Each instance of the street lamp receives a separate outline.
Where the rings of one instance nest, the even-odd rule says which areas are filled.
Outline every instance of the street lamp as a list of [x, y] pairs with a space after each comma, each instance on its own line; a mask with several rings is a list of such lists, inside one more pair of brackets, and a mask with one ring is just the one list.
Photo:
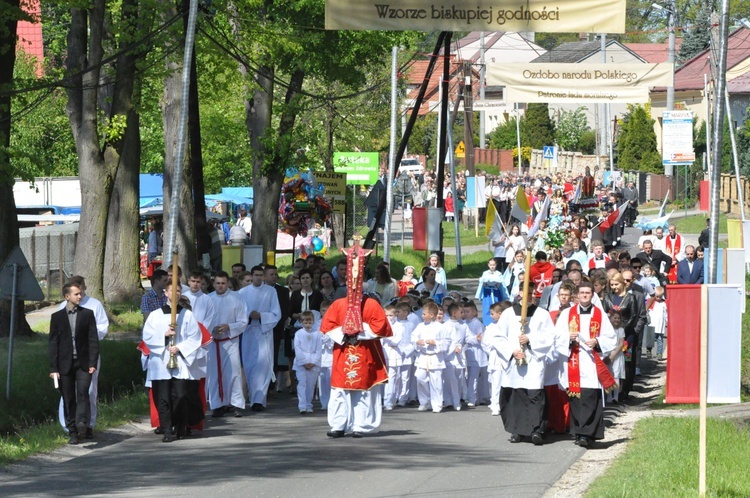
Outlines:
[[668, 18], [668, 29], [669, 33], [668, 44], [668, 62], [672, 64], [672, 85], [667, 87], [667, 111], [670, 111], [674, 110], [674, 81], [675, 45], [675, 18], [676, 14], [673, 9], [674, 4], [672, 4], [672, 8], [665, 7], [656, 3], [652, 3], [652, 7], [657, 10], [661, 10], [667, 12]]

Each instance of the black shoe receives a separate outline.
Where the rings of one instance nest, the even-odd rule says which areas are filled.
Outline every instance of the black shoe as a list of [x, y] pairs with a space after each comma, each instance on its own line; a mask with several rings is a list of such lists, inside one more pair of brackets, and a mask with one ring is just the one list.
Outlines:
[[306, 410], [301, 410], [299, 413], [304, 416], [304, 415], [308, 415], [307, 414]]
[[79, 438], [77, 433], [70, 433], [69, 435], [68, 444], [71, 445], [78, 445], [79, 443]]
[[164, 430], [160, 427], [158, 427], [154, 430], [154, 434], [160, 435], [164, 434]]
[[216, 408], [212, 412], [212, 418], [219, 418], [223, 417], [228, 410], [228, 408], [224, 406]]
[[513, 443], [520, 443], [522, 440], [521, 436], [517, 434], [512, 434], [510, 438], [510, 442]]
[[330, 430], [332, 431], [328, 431], [326, 435], [330, 438], [341, 438], [345, 436], [345, 432], [342, 430]]
[[165, 443], [170, 443], [174, 441], [174, 439], [172, 435], [168, 433], [165, 433], [162, 439], [162, 442]]
[[93, 429], [89, 427], [89, 428], [86, 429], [85, 435], [85, 439], [92, 439], [94, 438]]
[[353, 438], [363, 438], [364, 436], [363, 432], [355, 431], [352, 435]]
[[579, 446], [585, 448], [589, 448], [591, 444], [591, 443], [588, 437], [584, 436], [580, 436], [575, 443]]
[[541, 434], [537, 432], [533, 432], [531, 436], [531, 442], [535, 445], [540, 446], [544, 444], [543, 438]]
[[260, 412], [264, 411], [264, 409], [263, 405], [259, 403], [256, 403], [251, 406], [251, 410], [256, 412]]
[[236, 418], [242, 418], [243, 416], [242, 412], [238, 408], [234, 408], [233, 411], [233, 416]]

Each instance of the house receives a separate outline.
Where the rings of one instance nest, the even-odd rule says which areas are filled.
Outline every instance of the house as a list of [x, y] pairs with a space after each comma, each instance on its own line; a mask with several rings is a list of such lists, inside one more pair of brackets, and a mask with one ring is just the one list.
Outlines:
[[17, 56], [21, 56], [21, 51], [36, 59], [37, 72], [37, 77], [43, 76], [43, 65], [44, 57], [40, 0], [30, 0], [21, 3], [22, 9], [36, 22], [31, 22], [24, 20], [18, 22], [16, 31], [17, 37]]
[[[741, 27], [731, 32], [728, 38], [727, 53], [726, 80], [732, 114], [732, 124], [735, 128], [743, 126], [748, 118], [747, 110], [750, 105], [750, 28]], [[705, 121], [709, 113], [706, 96], [706, 85], [710, 93], [712, 85], [710, 50], [706, 49], [687, 61], [675, 72], [674, 85], [674, 108], [678, 110], [691, 110], [698, 119]], [[662, 112], [666, 110], [667, 87], [656, 87], [650, 92], [652, 118], [656, 119], [655, 128], [659, 148], [661, 148]]]
[[[602, 64], [601, 40], [598, 39], [594, 41], [582, 40], [575, 42], [564, 42], [531, 62], [540, 64], [551, 63], [563, 63], [576, 64], [593, 63]], [[647, 63], [649, 58], [640, 54], [629, 46], [613, 39], [607, 39], [605, 48], [606, 64]], [[584, 105], [588, 126], [593, 129], [600, 129], [603, 110], [603, 104], [592, 103], [588, 105]], [[610, 104], [609, 118], [612, 124], [618, 116], [622, 116], [627, 110], [627, 104]], [[558, 116], [562, 110], [573, 111], [579, 106], [572, 104], [565, 104], [549, 103], [550, 113]]]
[[[451, 45], [450, 90], [453, 101], [459, 86], [459, 82], [463, 75], [463, 62], [471, 63], [472, 70], [473, 90], [475, 103], [479, 98], [482, 43], [484, 46], [485, 64], [489, 66], [515, 62], [528, 62], [546, 52], [543, 48], [533, 43], [533, 33], [495, 32], [486, 32], [483, 41], [480, 32], [472, 32]], [[406, 109], [412, 109], [424, 77], [429, 61], [422, 60], [413, 62], [407, 73], [407, 98], [405, 103]], [[439, 108], [439, 85], [442, 74], [442, 66], [439, 61], [428, 84], [425, 100], [419, 111], [420, 116], [430, 112], [437, 112]], [[507, 120], [512, 108], [502, 107], [484, 108], [485, 128], [488, 133], [501, 123]], [[503, 88], [489, 86], [485, 88], [485, 101], [503, 101]]]

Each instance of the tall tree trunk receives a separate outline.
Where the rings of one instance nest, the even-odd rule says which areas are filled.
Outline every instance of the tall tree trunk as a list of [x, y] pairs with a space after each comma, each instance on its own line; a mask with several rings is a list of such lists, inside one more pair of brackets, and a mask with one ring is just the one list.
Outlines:
[[[199, 262], [204, 254], [208, 254], [211, 246], [211, 240], [206, 217], [202, 149], [201, 139], [197, 68], [197, 60], [196, 51], [194, 46], [190, 75], [188, 123], [190, 166], [193, 183], [194, 215], [197, 251], [197, 255]], [[183, 0], [183, 8], [185, 12], [185, 27], [187, 24], [189, 0]]]
[[[246, 100], [246, 124], [249, 133], [253, 155], [252, 160], [254, 193], [252, 218], [253, 222], [253, 229], [251, 235], [251, 244], [263, 245], [263, 254], [275, 250], [278, 224], [277, 218], [279, 194], [284, 175], [272, 170], [267, 164], [268, 157], [271, 152], [267, 149], [264, 139], [271, 128], [274, 85], [274, 68], [261, 66], [256, 73], [255, 80], [257, 86], [253, 94], [253, 100]], [[241, 72], [247, 70], [241, 65]], [[277, 192], [275, 198], [272, 192]]]
[[[326, 140], [325, 147], [322, 151], [322, 158], [325, 169], [330, 172], [334, 171], [333, 157], [334, 151], [334, 105], [333, 101], [329, 101], [326, 106], [325, 135]], [[346, 223], [346, 213], [341, 214], [335, 213], [331, 215], [331, 221], [336, 247], [341, 248], [346, 247], [346, 235], [345, 231]]]
[[68, 76], [68, 103], [66, 107], [76, 145], [82, 200], [78, 239], [74, 263], [75, 272], [86, 278], [87, 292], [95, 297], [103, 298], [103, 271], [109, 202], [113, 184], [113, 178], [105, 163], [99, 144], [97, 118], [97, 90], [103, 53], [102, 44], [104, 28], [105, 0], [94, 0], [90, 10], [71, 8], [71, 24], [68, 36], [68, 54], [66, 64]]
[[[19, 234], [16, 208], [13, 191], [14, 179], [7, 150], [10, 145], [11, 121], [11, 100], [10, 93], [4, 93], [12, 88], [14, 72], [17, 22], [21, 14], [19, 7], [19, 0], [4, 0], [6, 10], [0, 21], [0, 76], [0, 221], [0, 264], [5, 260], [13, 248], [19, 245]], [[9, 300], [0, 300], [0, 337], [8, 337], [10, 329], [10, 312], [11, 308]], [[24, 307], [23, 302], [18, 302], [16, 308], [17, 326], [15, 330], [18, 334], [31, 335], [31, 331], [24, 317], [23, 311]]]
[[[164, 84], [164, 96], [162, 106], [165, 149], [164, 180], [164, 226], [168, 227], [170, 223], [171, 207], [173, 180], [176, 168], [176, 158], [180, 109], [182, 99], [181, 92], [182, 59], [177, 62], [167, 55], [166, 65], [167, 71]], [[179, 197], [180, 212], [175, 214], [179, 216], [175, 238], [175, 247], [179, 252], [178, 260], [184, 274], [197, 266], [197, 261], [195, 239], [194, 213], [192, 191], [192, 178], [189, 160], [189, 149], [185, 156], [180, 192], [173, 193]], [[171, 6], [165, 13], [165, 18], [170, 18], [176, 14], [175, 6]], [[184, 29], [183, 34], [177, 38], [184, 51]], [[178, 50], [173, 57], [181, 57], [182, 50]], [[169, 237], [170, 233], [166, 233], [164, 237]]]
[[[107, 167], [114, 175], [113, 191], [110, 198], [105, 250], [104, 272], [106, 276], [104, 284], [104, 297], [108, 303], [132, 301], [140, 292], [139, 267], [139, 179], [141, 146], [140, 141], [140, 120], [134, 105], [134, 99], [137, 67], [136, 62], [143, 53], [132, 51], [120, 55], [117, 60], [116, 75], [111, 100], [110, 122], [125, 119], [125, 127], [122, 137], [115, 137], [106, 144], [104, 156]], [[123, 0], [122, 5], [122, 31], [119, 45], [121, 50], [138, 37], [138, 0]]]

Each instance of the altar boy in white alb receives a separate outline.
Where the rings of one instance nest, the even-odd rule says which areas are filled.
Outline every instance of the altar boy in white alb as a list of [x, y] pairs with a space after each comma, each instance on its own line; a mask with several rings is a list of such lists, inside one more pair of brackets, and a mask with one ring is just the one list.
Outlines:
[[268, 388], [273, 377], [274, 354], [273, 335], [273, 329], [281, 318], [281, 313], [277, 293], [274, 288], [263, 284], [264, 270], [259, 264], [251, 269], [252, 284], [241, 289], [238, 294], [244, 302], [249, 315], [249, 322], [242, 339], [242, 358], [246, 376], [251, 407], [252, 411], [263, 411], [266, 405]]
[[556, 325], [559, 334], [568, 334], [570, 341], [570, 351], [569, 358], [565, 365], [565, 373], [562, 380], [567, 383], [572, 423], [571, 432], [576, 437], [575, 444], [585, 448], [591, 447], [594, 440], [604, 438], [603, 399], [604, 390], [609, 391], [616, 387], [614, 380], [600, 357], [601, 353], [610, 353], [616, 346], [618, 341], [617, 336], [606, 314], [597, 306], [593, 305], [592, 298], [594, 294], [592, 284], [583, 281], [578, 287], [578, 304], [561, 312]]
[[[169, 281], [165, 290], [168, 297], [168, 305], [150, 313], [143, 328], [143, 341], [150, 351], [148, 366], [148, 378], [151, 379], [154, 401], [159, 413], [159, 425], [164, 435], [163, 442], [173, 441], [172, 426], [178, 438], [186, 433], [188, 417], [189, 382], [195, 380], [190, 368], [201, 346], [202, 335], [197, 322], [191, 311], [178, 307], [177, 312], [176, 329], [171, 328], [172, 281]], [[175, 356], [177, 368], [168, 367], [171, 355]], [[175, 301], [179, 301], [181, 290], [178, 285]], [[169, 346], [169, 340], [174, 335], [174, 346]]]
[[321, 366], [323, 347], [323, 337], [318, 327], [314, 327], [316, 320], [313, 311], [303, 311], [298, 319], [303, 327], [295, 332], [294, 343], [295, 357], [293, 367], [297, 375], [298, 385], [297, 389], [298, 401], [298, 408], [301, 415], [313, 412], [313, 398], [318, 376]]
[[238, 410], [245, 409], [245, 401], [242, 383], [239, 338], [246, 328], [248, 321], [248, 314], [244, 303], [235, 292], [228, 291], [229, 275], [225, 272], [219, 272], [214, 279], [215, 291], [208, 295], [215, 309], [214, 324], [212, 331], [213, 344], [209, 344], [207, 384], [207, 397], [215, 418], [223, 416], [226, 412], [233, 410], [236, 417], [242, 415]]
[[[510, 442], [515, 443], [529, 440], [536, 445], [543, 444], [542, 426], [545, 400], [544, 381], [545, 360], [554, 340], [553, 332], [554, 325], [547, 311], [532, 304], [527, 305], [526, 327], [521, 327], [522, 304], [517, 303], [502, 313], [498, 322], [499, 333], [492, 343], [504, 365], [501, 394], [501, 415], [506, 431], [511, 433]], [[529, 304], [533, 302], [534, 286], [528, 285]]]

